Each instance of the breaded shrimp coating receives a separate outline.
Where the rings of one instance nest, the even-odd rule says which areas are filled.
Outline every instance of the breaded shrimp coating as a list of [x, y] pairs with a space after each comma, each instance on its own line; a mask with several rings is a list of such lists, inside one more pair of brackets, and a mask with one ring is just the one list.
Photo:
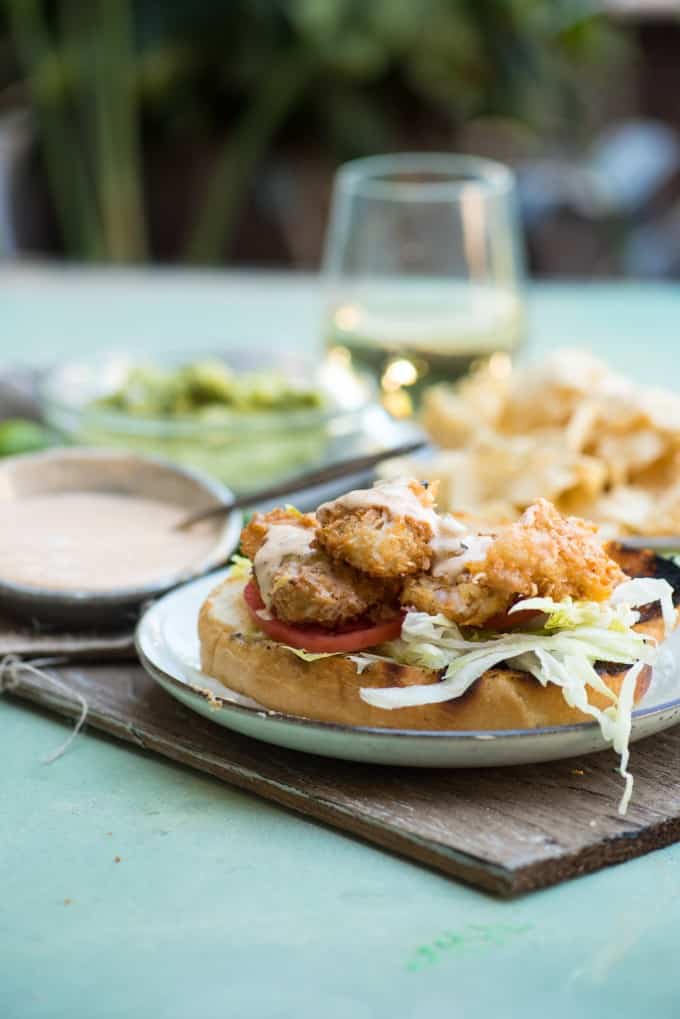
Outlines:
[[252, 561], [265, 540], [269, 527], [274, 524], [287, 524], [312, 529], [316, 528], [317, 522], [314, 514], [303, 514], [291, 509], [277, 508], [265, 514], [255, 513], [241, 532], [240, 542], [241, 550]]
[[491, 589], [485, 584], [475, 580], [465, 571], [452, 583], [445, 578], [429, 575], [424, 575], [407, 579], [402, 592], [401, 601], [403, 606], [433, 615], [440, 613], [460, 625], [480, 627], [493, 617], [506, 612], [512, 603], [513, 597], [507, 593]]
[[350, 565], [363, 573], [379, 578], [401, 578], [427, 570], [431, 562], [430, 543], [436, 531], [437, 519], [434, 510], [434, 492], [415, 481], [399, 480], [377, 483], [370, 489], [353, 491], [318, 508], [317, 544], [332, 557]]
[[[274, 573], [270, 594], [271, 611], [281, 620], [292, 623], [314, 623], [334, 628], [364, 616], [379, 618], [390, 602], [395, 603], [394, 592], [386, 590], [385, 585], [361, 574], [344, 564], [331, 561], [323, 551], [315, 551], [307, 558], [288, 557]], [[394, 615], [394, 608], [390, 608], [388, 615]]]
[[402, 604], [430, 614], [440, 612], [460, 625], [483, 626], [496, 616], [507, 612], [514, 602], [526, 597], [543, 596], [559, 601], [569, 596], [575, 599], [602, 601], [609, 597], [616, 585], [625, 579], [625, 574], [596, 539], [594, 526], [577, 518], [564, 518], [547, 500], [540, 500], [529, 508], [518, 522], [497, 529], [494, 535], [461, 538], [464, 546], [467, 542], [470, 548], [463, 556], [454, 554], [445, 561], [437, 560], [432, 574], [409, 578], [404, 586], [401, 597]]
[[575, 517], [564, 517], [544, 498], [527, 509], [519, 521], [500, 529], [481, 563], [468, 563], [470, 573], [479, 573], [479, 579], [492, 590], [525, 597], [539, 596], [552, 598], [557, 601], [569, 596], [578, 600], [602, 601], [607, 599], [619, 583], [626, 579], [626, 575], [596, 539], [594, 525]]
[[[322, 551], [312, 547], [316, 525], [314, 514], [301, 514], [288, 510], [278, 509], [265, 514], [255, 514], [242, 533], [241, 546], [244, 553], [253, 560], [255, 577], [265, 603], [276, 617], [290, 623], [314, 623], [334, 628], [366, 615], [377, 618], [385, 611], [393, 615], [396, 602], [396, 589], [392, 586], [362, 575], [343, 563], [334, 562]], [[267, 545], [271, 537], [273, 544]]]

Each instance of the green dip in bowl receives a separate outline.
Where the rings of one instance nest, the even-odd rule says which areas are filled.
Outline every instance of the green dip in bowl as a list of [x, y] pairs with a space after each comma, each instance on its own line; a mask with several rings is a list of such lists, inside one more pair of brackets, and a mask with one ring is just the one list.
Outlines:
[[210, 473], [236, 491], [244, 491], [343, 455], [344, 446], [363, 431], [365, 418], [374, 406], [374, 388], [369, 380], [352, 374], [337, 363], [316, 364], [294, 356], [254, 350], [202, 356], [172, 355], [150, 361], [125, 353], [112, 352], [59, 365], [47, 373], [39, 386], [44, 419], [71, 443], [124, 448], [157, 456]]

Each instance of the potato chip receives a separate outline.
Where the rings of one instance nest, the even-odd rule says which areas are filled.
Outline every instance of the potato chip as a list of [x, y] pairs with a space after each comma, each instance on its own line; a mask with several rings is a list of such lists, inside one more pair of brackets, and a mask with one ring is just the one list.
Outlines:
[[491, 522], [514, 519], [541, 496], [555, 503], [562, 512], [592, 517], [606, 534], [680, 534], [680, 396], [669, 391], [637, 386], [582, 349], [557, 350], [539, 363], [512, 370], [506, 355], [499, 355], [455, 386], [434, 386], [424, 397], [423, 425], [441, 450], [428, 459], [392, 461], [381, 468], [384, 476], [413, 473], [425, 480], [441, 480], [439, 508], [462, 511]]

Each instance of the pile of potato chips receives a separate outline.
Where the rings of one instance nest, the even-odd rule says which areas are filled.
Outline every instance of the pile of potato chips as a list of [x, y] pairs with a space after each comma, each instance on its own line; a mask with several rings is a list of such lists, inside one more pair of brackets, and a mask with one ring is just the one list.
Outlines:
[[425, 480], [440, 479], [439, 508], [465, 512], [494, 523], [512, 520], [540, 496], [552, 500], [561, 511], [581, 515], [599, 523], [604, 534], [680, 535], [680, 396], [664, 390], [641, 387], [610, 370], [608, 366], [581, 349], [561, 349], [535, 365], [513, 368], [507, 355], [495, 354], [485, 366], [455, 386], [435, 386], [426, 394], [422, 422], [435, 443], [443, 448], [428, 459], [391, 461], [383, 468], [384, 477], [411, 473]]

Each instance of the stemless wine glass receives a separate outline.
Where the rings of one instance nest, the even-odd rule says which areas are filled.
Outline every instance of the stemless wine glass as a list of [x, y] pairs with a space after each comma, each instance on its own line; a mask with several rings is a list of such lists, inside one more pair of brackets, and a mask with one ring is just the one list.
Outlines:
[[[524, 338], [525, 319], [522, 295], [523, 260], [513, 173], [504, 165], [478, 157], [429, 153], [371, 157], [347, 163], [337, 172], [323, 264], [328, 285], [326, 340], [329, 357], [351, 363], [357, 370], [370, 372], [379, 380], [385, 405], [397, 416], [408, 416], [417, 405], [425, 387], [441, 381], [452, 381], [467, 371], [474, 362], [500, 352], [513, 353]], [[500, 369], [506, 358], [496, 358]]]

